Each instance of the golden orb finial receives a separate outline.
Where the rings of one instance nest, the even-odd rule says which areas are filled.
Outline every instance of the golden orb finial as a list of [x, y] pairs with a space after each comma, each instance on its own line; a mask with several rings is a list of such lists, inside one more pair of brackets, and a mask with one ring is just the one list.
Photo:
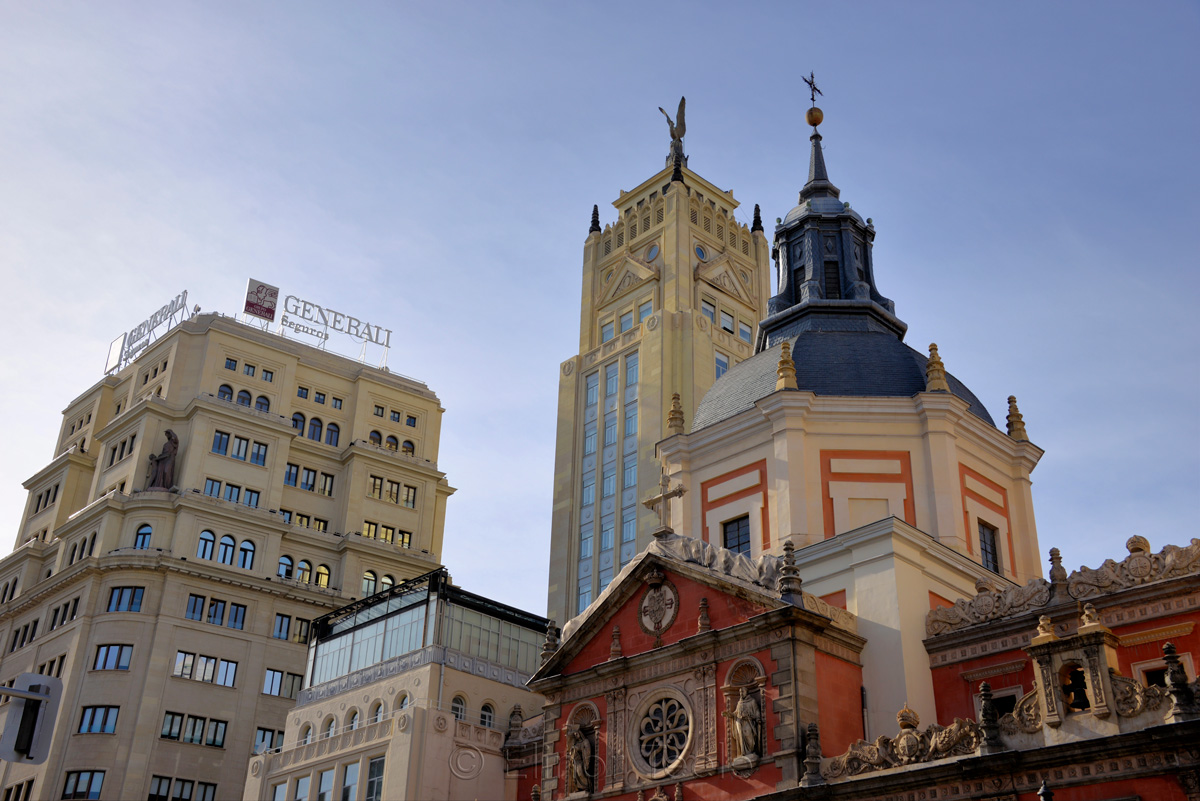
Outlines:
[[823, 120], [823, 112], [819, 107], [813, 106], [806, 111], [805, 118], [807, 123], [811, 126], [815, 128], [820, 125]]

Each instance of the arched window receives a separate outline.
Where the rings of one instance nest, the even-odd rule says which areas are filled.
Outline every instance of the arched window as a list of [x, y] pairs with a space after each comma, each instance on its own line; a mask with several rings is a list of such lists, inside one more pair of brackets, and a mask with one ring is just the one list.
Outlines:
[[330, 423], [326, 428], [325, 441], [327, 445], [334, 446], [338, 445], [340, 430], [336, 423]]
[[237, 404], [248, 407], [251, 405], [251, 395], [249, 391], [245, 390], [242, 390], [237, 393]]
[[383, 706], [382, 702], [376, 701], [372, 706], [369, 715], [368, 723], [374, 723], [380, 721], [383, 715]]
[[308, 583], [311, 581], [312, 573], [312, 568], [310, 563], [306, 560], [301, 560], [298, 565], [296, 577], [299, 582]]
[[257, 396], [255, 403], [255, 407], [257, 411], [268, 412], [270, 409], [270, 402], [268, 398], [264, 396]]
[[385, 447], [391, 450], [397, 450], [399, 446], [399, 442], [397, 438], [393, 435], [389, 435], [386, 439], [385, 443]]
[[223, 564], [232, 565], [234, 561], [234, 552], [236, 545], [234, 538], [228, 535], [223, 535], [220, 539], [218, 550], [218, 561]]
[[316, 568], [315, 577], [315, 585], [319, 587], [329, 587], [330, 570], [327, 565], [321, 564]]
[[485, 727], [492, 728], [495, 720], [494, 709], [491, 704], [485, 704], [481, 707], [480, 714], [480, 724]]
[[380, 446], [382, 443], [382, 438], [381, 434], [377, 431], [371, 431], [369, 435], [369, 440], [373, 445]]
[[211, 560], [215, 543], [215, 537], [214, 533], [208, 530], [203, 530], [200, 535], [196, 555], [199, 559]]
[[217, 396], [219, 400], [229, 401], [233, 401], [233, 389], [228, 385], [220, 385]]
[[323, 425], [322, 421], [318, 418], [312, 418], [309, 423], [308, 432], [308, 438], [317, 442], [320, 442], [322, 437]]
[[79, 544], [73, 544], [71, 548], [68, 561], [68, 565], [73, 564], [76, 559], [77, 549], [79, 548]]
[[9, 584], [6, 582], [3, 586], [2, 590], [0, 590], [0, 603], [3, 603], [7, 601], [7, 599], [9, 588]]
[[465, 720], [466, 714], [466, 702], [464, 697], [460, 695], [456, 695], [451, 702], [451, 711], [454, 718], [460, 721]]
[[402, 453], [411, 456], [415, 455], [415, 446], [412, 441], [406, 440], [403, 444], [401, 448]]
[[136, 533], [134, 547], [136, 549], [149, 549], [152, 532], [152, 527], [147, 524], [139, 527]]
[[295, 412], [292, 417], [292, 424], [294, 429], [302, 433], [303, 433], [305, 425], [305, 416], [299, 412]]
[[287, 555], [283, 555], [279, 558], [278, 565], [277, 575], [282, 578], [292, 578], [293, 570], [294, 563], [292, 558]]
[[396, 705], [397, 711], [402, 710], [408, 708], [410, 701], [410, 697], [408, 693], [401, 693]]
[[255, 546], [253, 542], [249, 540], [244, 540], [241, 545], [239, 551], [239, 567], [248, 570], [253, 569], [255, 553]]
[[355, 709], [348, 714], [346, 728], [349, 730], [354, 730], [358, 728], [359, 722], [359, 712]]
[[370, 596], [376, 593], [377, 585], [377, 577], [374, 571], [368, 570], [364, 572], [362, 582], [362, 593], [364, 597]]
[[90, 537], [88, 543], [87, 555], [89, 556], [93, 555], [95, 547], [96, 539], [96, 533], [94, 532]]
[[390, 589], [395, 583], [394, 579], [391, 575], [385, 574], [380, 579], [379, 589], [381, 592]]
[[325, 723], [323, 734], [323, 738], [330, 738], [336, 733], [336, 719], [331, 716]]
[[312, 727], [306, 724], [301, 731], [298, 744], [303, 745], [310, 743], [312, 738]]

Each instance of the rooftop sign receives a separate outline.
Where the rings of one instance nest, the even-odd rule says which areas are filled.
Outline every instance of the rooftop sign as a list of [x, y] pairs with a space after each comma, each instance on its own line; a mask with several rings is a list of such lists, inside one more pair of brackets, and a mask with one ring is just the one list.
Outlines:
[[165, 324], [168, 331], [174, 324], [187, 320], [187, 291], [185, 290], [152, 314], [148, 318], [128, 332], [122, 334], [111, 343], [105, 369], [106, 374], [120, 370], [147, 348], [157, 337], [157, 330]]
[[248, 282], [244, 309], [244, 313], [274, 323], [279, 293], [279, 287], [251, 279]]
[[281, 325], [297, 332], [310, 335], [325, 340], [329, 339], [329, 328], [358, 339], [380, 345], [386, 348], [390, 347], [390, 338], [392, 331], [326, 307], [315, 304], [289, 294], [284, 301], [285, 314], [281, 317]]

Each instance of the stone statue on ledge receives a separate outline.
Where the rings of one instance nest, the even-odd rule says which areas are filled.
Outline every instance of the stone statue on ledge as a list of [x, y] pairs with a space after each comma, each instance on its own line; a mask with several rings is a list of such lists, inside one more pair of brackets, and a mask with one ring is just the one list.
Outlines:
[[150, 465], [149, 478], [146, 485], [146, 489], [170, 489], [174, 486], [175, 470], [175, 463], [179, 445], [179, 439], [173, 431], [168, 429], [165, 434], [167, 440], [160, 454], [156, 456], [152, 454], [149, 457]]

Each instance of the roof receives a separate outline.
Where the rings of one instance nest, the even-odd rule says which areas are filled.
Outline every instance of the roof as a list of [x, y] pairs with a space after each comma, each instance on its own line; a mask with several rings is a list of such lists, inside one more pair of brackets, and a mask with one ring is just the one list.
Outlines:
[[[906, 345], [892, 334], [872, 331], [806, 331], [791, 338], [792, 357], [795, 364], [798, 389], [825, 396], [878, 397], [909, 397], [925, 391], [925, 368], [927, 357]], [[710, 426], [752, 408], [757, 401], [775, 392], [781, 343], [733, 366], [710, 388], [697, 408], [692, 427], [694, 431]], [[996, 426], [986, 408], [962, 382], [948, 373], [946, 377], [952, 393], [969, 404], [969, 410], [990, 425]]]

